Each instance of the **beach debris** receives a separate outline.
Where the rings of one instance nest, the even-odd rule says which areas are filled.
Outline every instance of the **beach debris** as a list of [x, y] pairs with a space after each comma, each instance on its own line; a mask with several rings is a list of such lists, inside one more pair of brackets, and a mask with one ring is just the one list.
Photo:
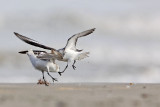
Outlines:
[[45, 84], [49, 86], [49, 82], [46, 81], [46, 84], [45, 81], [43, 79], [39, 79], [37, 83], [38, 84], [43, 85], [41, 84]]
[[143, 86], [143, 89], [146, 89], [146, 86]]
[[130, 84], [126, 85], [126, 88], [132, 88], [130, 87], [136, 84], [132, 83], [128, 83]]
[[148, 98], [148, 94], [144, 93], [140, 95], [142, 96], [141, 97], [145, 99]]
[[129, 83], [130, 86], [131, 84], [131, 86], [135, 84], [133, 83]]

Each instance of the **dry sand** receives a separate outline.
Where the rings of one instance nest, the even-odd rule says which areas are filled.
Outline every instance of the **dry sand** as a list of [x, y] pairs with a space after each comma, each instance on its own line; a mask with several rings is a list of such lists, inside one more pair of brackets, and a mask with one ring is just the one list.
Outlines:
[[47, 87], [43, 85], [31, 84], [0, 84], [0, 107], [160, 107], [160, 94], [159, 90], [160, 88], [160, 84], [129, 84], [103, 83], [90, 83], [60, 84], [56, 83], [58, 84], [51, 85]]

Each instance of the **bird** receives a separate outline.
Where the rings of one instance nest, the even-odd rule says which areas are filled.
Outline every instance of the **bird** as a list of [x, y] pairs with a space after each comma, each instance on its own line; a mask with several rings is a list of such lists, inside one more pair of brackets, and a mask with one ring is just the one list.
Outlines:
[[31, 50], [23, 51], [18, 52], [22, 54], [27, 54], [30, 60], [30, 61], [35, 69], [36, 69], [42, 72], [43, 79], [46, 86], [48, 86], [47, 80], [46, 82], [44, 75], [44, 72], [48, 72], [46, 73], [52, 78], [53, 84], [55, 80], [56, 82], [57, 80], [57, 79], [52, 77], [49, 72], [58, 72], [60, 71], [60, 67], [56, 64], [54, 58], [53, 60], [53, 56], [52, 59], [49, 59], [41, 58], [41, 54], [42, 55], [46, 53], [48, 52], [36, 50], [29, 49]]
[[87, 30], [80, 33], [75, 34], [68, 39], [67, 42], [66, 46], [63, 48], [57, 50], [57, 49], [41, 44], [33, 39], [27, 37], [15, 32], [14, 33], [18, 38], [27, 43], [34, 46], [49, 50], [51, 50], [51, 53], [46, 53], [41, 57], [45, 58], [49, 58], [47, 57], [51, 58], [52, 56], [57, 60], [67, 62], [67, 64], [65, 68], [62, 72], [58, 72], [60, 76], [61, 76], [68, 67], [68, 64], [71, 62], [73, 62], [72, 66], [75, 71], [76, 67], [75, 64], [77, 60], [79, 60], [83, 59], [87, 57], [89, 57], [89, 52], [83, 52], [83, 50], [80, 50], [76, 48], [76, 43], [77, 45], [78, 38], [86, 36], [94, 32], [95, 30], [95, 28], [93, 28], [88, 30]]

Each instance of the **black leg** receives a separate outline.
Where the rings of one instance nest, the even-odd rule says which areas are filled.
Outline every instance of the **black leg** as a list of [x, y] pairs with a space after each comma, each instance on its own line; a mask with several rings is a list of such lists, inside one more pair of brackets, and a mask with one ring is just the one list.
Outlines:
[[45, 86], [49, 86], [46, 81], [44, 75], [44, 71], [42, 71], [43, 79], [45, 83]]
[[68, 65], [68, 62], [67, 65], [63, 71], [62, 72], [58, 72], [61, 77], [62, 73], [65, 73], [63, 72], [67, 69]]
[[72, 66], [74, 70], [76, 69], [75, 62], [76, 64], [76, 60], [74, 60], [74, 62]]
[[55, 81], [59, 81], [57, 79], [52, 77], [52, 75], [50, 75], [50, 74], [47, 70], [47, 74], [52, 78], [53, 84], [54, 82]]

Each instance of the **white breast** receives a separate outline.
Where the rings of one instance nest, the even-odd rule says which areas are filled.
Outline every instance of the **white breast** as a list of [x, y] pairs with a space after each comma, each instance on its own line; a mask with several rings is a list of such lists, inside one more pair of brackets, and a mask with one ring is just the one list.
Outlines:
[[35, 66], [35, 68], [42, 71], [43, 69], [43, 71], [47, 71], [47, 66], [49, 68], [49, 72], [58, 72], [59, 70], [59, 66], [58, 65], [53, 63], [54, 62], [40, 60], [37, 60]]
[[66, 50], [63, 58], [64, 60], [68, 60], [69, 62], [72, 61], [77, 57], [78, 54], [79, 53], [73, 50]]

